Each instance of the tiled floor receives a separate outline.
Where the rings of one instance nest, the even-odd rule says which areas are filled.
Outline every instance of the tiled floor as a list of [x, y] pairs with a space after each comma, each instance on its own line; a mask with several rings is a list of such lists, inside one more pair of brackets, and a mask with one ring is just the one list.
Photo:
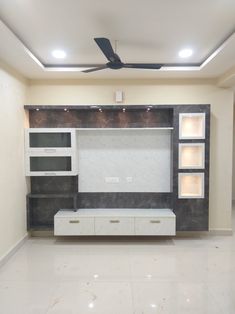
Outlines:
[[[186, 314], [235, 314], [235, 235], [231, 236], [219, 236], [184, 238], [168, 239], [143, 239], [130, 240], [116, 239], [112, 240], [78, 239], [32, 238], [0, 269], [0, 314], [84, 314], [88, 313], [111, 314], [150, 314], [155, 313]], [[235, 216], [233, 216], [233, 224], [235, 227]]]

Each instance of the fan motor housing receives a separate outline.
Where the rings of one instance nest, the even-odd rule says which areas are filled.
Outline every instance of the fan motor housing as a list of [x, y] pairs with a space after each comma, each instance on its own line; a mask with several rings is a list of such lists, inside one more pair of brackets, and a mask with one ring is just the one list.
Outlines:
[[107, 65], [108, 68], [116, 70], [123, 68], [123, 63], [121, 62], [108, 62]]

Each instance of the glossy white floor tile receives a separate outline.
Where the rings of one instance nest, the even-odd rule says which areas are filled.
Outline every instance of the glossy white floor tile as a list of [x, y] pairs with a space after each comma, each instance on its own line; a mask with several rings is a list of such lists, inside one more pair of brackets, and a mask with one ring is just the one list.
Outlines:
[[[0, 270], [0, 314], [84, 314], [88, 313], [107, 314], [150, 314], [154, 313], [181, 314], [215, 314], [219, 313], [230, 314], [235, 314], [235, 235], [231, 236], [205, 236], [177, 238], [139, 238], [135, 239], [123, 238], [82, 238], [59, 239], [53, 238], [31, 238], [25, 244]], [[232, 222], [235, 228], [235, 216]]]

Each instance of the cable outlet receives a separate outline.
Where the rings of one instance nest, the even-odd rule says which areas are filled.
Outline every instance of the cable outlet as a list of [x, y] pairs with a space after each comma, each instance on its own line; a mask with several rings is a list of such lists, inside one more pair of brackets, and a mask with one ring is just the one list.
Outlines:
[[119, 177], [105, 177], [105, 182], [108, 183], [119, 183], [120, 180]]

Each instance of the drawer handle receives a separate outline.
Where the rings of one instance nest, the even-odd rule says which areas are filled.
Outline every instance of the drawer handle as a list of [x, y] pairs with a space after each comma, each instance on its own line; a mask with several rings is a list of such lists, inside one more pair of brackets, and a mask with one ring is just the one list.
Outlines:
[[44, 152], [51, 153], [56, 152], [56, 149], [44, 149]]
[[161, 221], [159, 220], [151, 220], [150, 223], [161, 223]]
[[47, 176], [56, 176], [56, 173], [52, 172], [45, 172], [44, 174]]
[[78, 220], [70, 220], [69, 223], [80, 223], [80, 221]]
[[110, 220], [110, 223], [120, 223], [120, 221], [118, 220]]

